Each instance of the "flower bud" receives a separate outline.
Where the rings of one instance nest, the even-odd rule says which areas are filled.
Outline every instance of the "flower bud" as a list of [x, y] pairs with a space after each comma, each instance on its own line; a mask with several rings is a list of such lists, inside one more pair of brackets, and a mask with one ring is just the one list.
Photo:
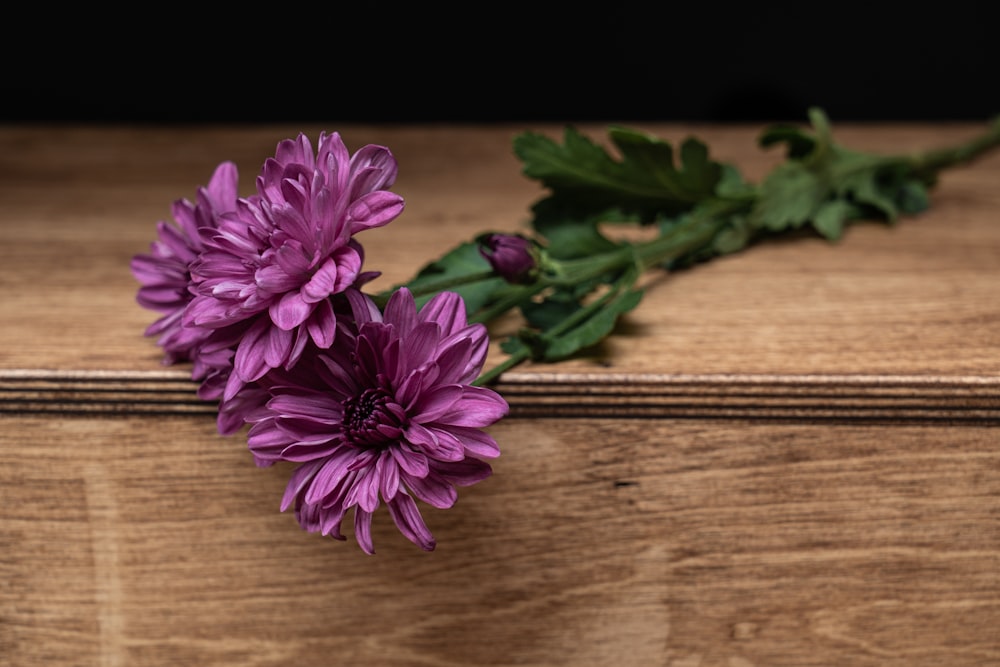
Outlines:
[[480, 239], [480, 254], [487, 259], [495, 273], [511, 283], [526, 283], [532, 280], [537, 269], [538, 263], [536, 248], [531, 240], [519, 235], [494, 233], [486, 235]]

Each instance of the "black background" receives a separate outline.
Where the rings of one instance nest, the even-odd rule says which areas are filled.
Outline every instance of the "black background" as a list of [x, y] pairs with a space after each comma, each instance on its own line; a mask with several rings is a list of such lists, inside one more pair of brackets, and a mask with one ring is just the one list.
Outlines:
[[988, 3], [903, 4], [801, 2], [784, 5], [681, 4], [504, 7], [500, 5], [417, 6], [315, 7], [292, 6], [244, 7], [208, 18], [201, 9], [147, 7], [145, 15], [90, 7], [69, 15], [65, 10], [11, 22], [3, 48], [4, 76], [1, 122], [228, 123], [261, 122], [461, 122], [693, 121], [720, 122], [804, 120], [809, 106], [822, 106], [833, 121], [926, 120], [987, 120], [1000, 112], [996, 21]]

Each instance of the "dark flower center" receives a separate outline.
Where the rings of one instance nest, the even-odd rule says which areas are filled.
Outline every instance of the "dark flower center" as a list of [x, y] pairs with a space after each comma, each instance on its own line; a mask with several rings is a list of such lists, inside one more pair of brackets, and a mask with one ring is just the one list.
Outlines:
[[402, 428], [405, 421], [405, 414], [401, 406], [397, 404], [387, 392], [381, 389], [367, 389], [359, 395], [348, 398], [343, 403], [344, 412], [343, 427], [348, 440], [357, 447], [368, 449], [383, 447], [399, 439], [402, 434]]

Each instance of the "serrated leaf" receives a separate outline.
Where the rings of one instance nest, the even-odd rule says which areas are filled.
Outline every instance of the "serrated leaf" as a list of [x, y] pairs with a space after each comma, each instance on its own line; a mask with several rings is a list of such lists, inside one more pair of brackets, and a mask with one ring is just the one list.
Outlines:
[[634, 173], [644, 173], [649, 182], [667, 184], [666, 188], [672, 188], [676, 175], [674, 152], [672, 145], [667, 142], [653, 139], [644, 133], [621, 127], [611, 127], [608, 131], [609, 137], [622, 156], [627, 169]]
[[759, 187], [760, 196], [754, 207], [752, 215], [754, 225], [776, 232], [797, 228], [808, 222], [830, 193], [830, 189], [822, 180], [819, 175], [800, 163], [794, 162], [787, 162], [775, 168]]
[[691, 136], [681, 143], [681, 168], [677, 174], [677, 180], [683, 184], [686, 191], [697, 197], [699, 200], [711, 195], [722, 176], [723, 166], [709, 159], [709, 151], [707, 145]]
[[746, 198], [753, 195], [757, 189], [756, 186], [744, 180], [742, 174], [732, 166], [724, 165], [718, 182], [715, 189], [715, 195], [724, 199], [728, 198], [733, 199], [742, 198]]
[[698, 201], [712, 194], [722, 175], [723, 166], [709, 159], [707, 145], [693, 137], [686, 138], [681, 146], [679, 170], [675, 165], [672, 145], [668, 143], [644, 133], [620, 127], [611, 127], [608, 132], [610, 138], [623, 157], [622, 166], [628, 169], [630, 175], [640, 169], [650, 176], [650, 181], [675, 194], [678, 199], [684, 201]]
[[642, 222], [650, 222], [660, 214], [680, 212], [711, 195], [722, 174], [722, 165], [708, 159], [706, 147], [692, 138], [682, 147], [681, 166], [675, 165], [673, 148], [669, 143], [637, 131], [615, 127], [609, 129], [610, 139], [621, 154], [621, 160], [613, 158], [609, 152], [572, 127], [566, 127], [562, 145], [539, 133], [523, 133], [514, 139], [514, 152], [523, 161], [523, 174], [539, 181], [551, 191], [550, 198], [558, 201], [558, 208], [567, 211], [584, 211], [588, 215], [597, 210], [614, 209], [637, 215]]
[[[849, 150], [834, 144], [828, 119], [820, 109], [811, 109], [809, 114], [813, 127], [813, 132], [787, 126], [774, 126], [763, 133], [759, 142], [766, 146], [781, 142], [787, 143], [789, 160], [772, 171], [760, 188], [761, 196], [755, 207], [752, 219], [757, 226], [776, 232], [798, 227], [807, 222], [828, 239], [839, 239], [847, 222], [865, 217], [893, 222], [903, 213], [919, 212], [928, 206], [926, 187], [933, 182], [935, 172], [927, 168], [928, 162], [916, 158], [881, 156]], [[955, 153], [952, 159], [964, 159], [962, 153]]]
[[841, 199], [835, 199], [823, 203], [816, 212], [811, 222], [814, 229], [830, 241], [837, 240], [843, 235], [845, 222], [857, 213], [857, 208], [848, 201]]

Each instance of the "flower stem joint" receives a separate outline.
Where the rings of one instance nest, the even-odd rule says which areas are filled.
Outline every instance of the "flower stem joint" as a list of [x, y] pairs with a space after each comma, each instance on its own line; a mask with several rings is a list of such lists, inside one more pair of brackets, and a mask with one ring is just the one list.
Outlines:
[[514, 284], [526, 284], [534, 282], [538, 275], [540, 262], [539, 249], [533, 241], [521, 235], [511, 234], [490, 233], [481, 236], [478, 240], [480, 253], [490, 264], [493, 271], [508, 282]]

